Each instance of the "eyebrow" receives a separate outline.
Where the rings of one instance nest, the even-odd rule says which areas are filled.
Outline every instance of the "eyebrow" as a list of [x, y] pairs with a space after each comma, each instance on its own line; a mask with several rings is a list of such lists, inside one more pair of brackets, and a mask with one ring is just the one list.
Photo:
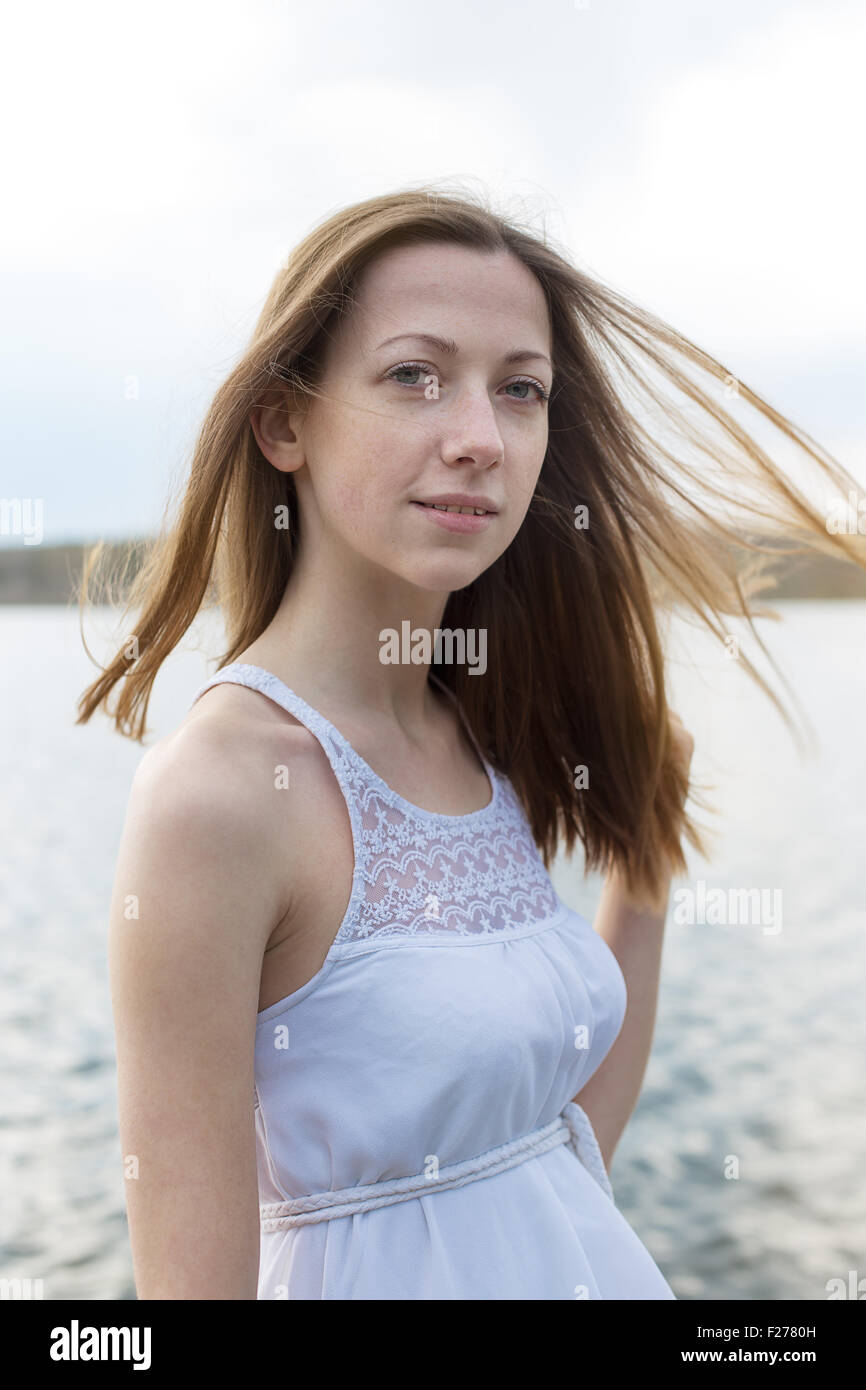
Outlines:
[[[378, 350], [403, 339], [410, 339], [423, 341], [451, 356], [457, 355], [459, 349], [457, 343], [453, 339], [423, 332], [409, 332], [386, 339], [378, 345]], [[535, 359], [543, 361], [552, 369], [552, 364], [546, 355], [537, 351], [528, 349], [515, 349], [503, 355], [503, 362], [510, 364]]]

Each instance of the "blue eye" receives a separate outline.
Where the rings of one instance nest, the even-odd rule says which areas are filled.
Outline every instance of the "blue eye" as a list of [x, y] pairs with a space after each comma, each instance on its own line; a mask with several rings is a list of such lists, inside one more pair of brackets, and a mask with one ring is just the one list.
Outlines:
[[[509, 386], [517, 386], [526, 385], [532, 387], [535, 391], [538, 399], [543, 402], [549, 400], [549, 393], [545, 391], [542, 385], [533, 379], [525, 378], [520, 378], [507, 384]], [[524, 396], [518, 399], [526, 399]]]
[[[426, 375], [437, 375], [430, 364], [422, 362], [405, 362], [394, 367], [386, 374], [385, 379], [397, 381], [397, 374], [402, 372], [417, 373], [422, 372]], [[507, 383], [507, 387], [527, 385], [535, 391], [537, 400], [541, 403], [549, 401], [550, 393], [546, 391], [542, 384], [534, 379], [526, 377], [521, 377]], [[413, 382], [397, 382], [397, 384], [409, 387], [418, 386], [426, 383], [417, 381]], [[525, 401], [529, 397], [510, 397], [517, 401]]]
[[[419, 372], [423, 370], [426, 364], [412, 363], [404, 363], [398, 365], [386, 374], [386, 379], [391, 379], [396, 380], [397, 373], [402, 372]], [[410, 386], [422, 384], [418, 382], [401, 382], [397, 384]]]

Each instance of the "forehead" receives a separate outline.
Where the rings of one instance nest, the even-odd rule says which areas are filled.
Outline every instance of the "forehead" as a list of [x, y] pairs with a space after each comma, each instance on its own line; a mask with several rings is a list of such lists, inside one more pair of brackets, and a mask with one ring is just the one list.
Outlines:
[[461, 348], [493, 342], [504, 347], [536, 347], [550, 354], [552, 349], [550, 321], [544, 291], [533, 273], [510, 251], [488, 252], [451, 244], [426, 243], [386, 250], [363, 270], [358, 282], [355, 307], [346, 325], [352, 329], [348, 336], [368, 350], [373, 350], [381, 339], [402, 332], [425, 331], [455, 338]]

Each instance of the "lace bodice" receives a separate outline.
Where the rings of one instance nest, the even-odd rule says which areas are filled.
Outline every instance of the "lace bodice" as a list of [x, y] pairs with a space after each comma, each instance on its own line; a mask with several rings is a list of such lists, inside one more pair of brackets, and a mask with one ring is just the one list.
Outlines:
[[333, 725], [270, 672], [244, 663], [232, 663], [199, 690], [195, 699], [218, 680], [236, 680], [269, 696], [303, 722], [320, 741], [340, 785], [350, 814], [355, 860], [351, 898], [331, 951], [338, 956], [356, 943], [383, 942], [388, 938], [430, 936], [478, 938], [493, 933], [514, 933], [552, 917], [561, 906], [536, 846], [524, 813], [511, 784], [486, 760], [453, 693], [434, 675], [430, 676], [452, 701], [490, 780], [492, 795], [489, 804], [476, 812], [454, 816], [425, 811], [399, 796], [373, 770]]

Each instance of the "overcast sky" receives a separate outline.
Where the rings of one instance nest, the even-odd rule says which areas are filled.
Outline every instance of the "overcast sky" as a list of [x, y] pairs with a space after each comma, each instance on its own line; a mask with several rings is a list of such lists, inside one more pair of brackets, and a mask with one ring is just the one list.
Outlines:
[[[675, 324], [829, 448], [862, 481], [866, 481], [866, 295], [863, 171], [866, 6], [853, 0], [801, 4], [772, 0], [535, 0], [442, 0], [429, 7], [361, 0], [243, 0], [120, 5], [86, 2], [7, 7], [0, 69], [6, 210], [0, 226], [3, 361], [1, 498], [43, 498], [45, 543], [139, 534], [158, 527], [169, 483], [184, 469], [203, 409], [245, 342], [281, 259], [317, 221], [352, 202], [427, 179], [467, 178], [501, 204], [541, 222], [581, 265]], [[126, 399], [129, 378], [137, 380], [138, 399]]]

